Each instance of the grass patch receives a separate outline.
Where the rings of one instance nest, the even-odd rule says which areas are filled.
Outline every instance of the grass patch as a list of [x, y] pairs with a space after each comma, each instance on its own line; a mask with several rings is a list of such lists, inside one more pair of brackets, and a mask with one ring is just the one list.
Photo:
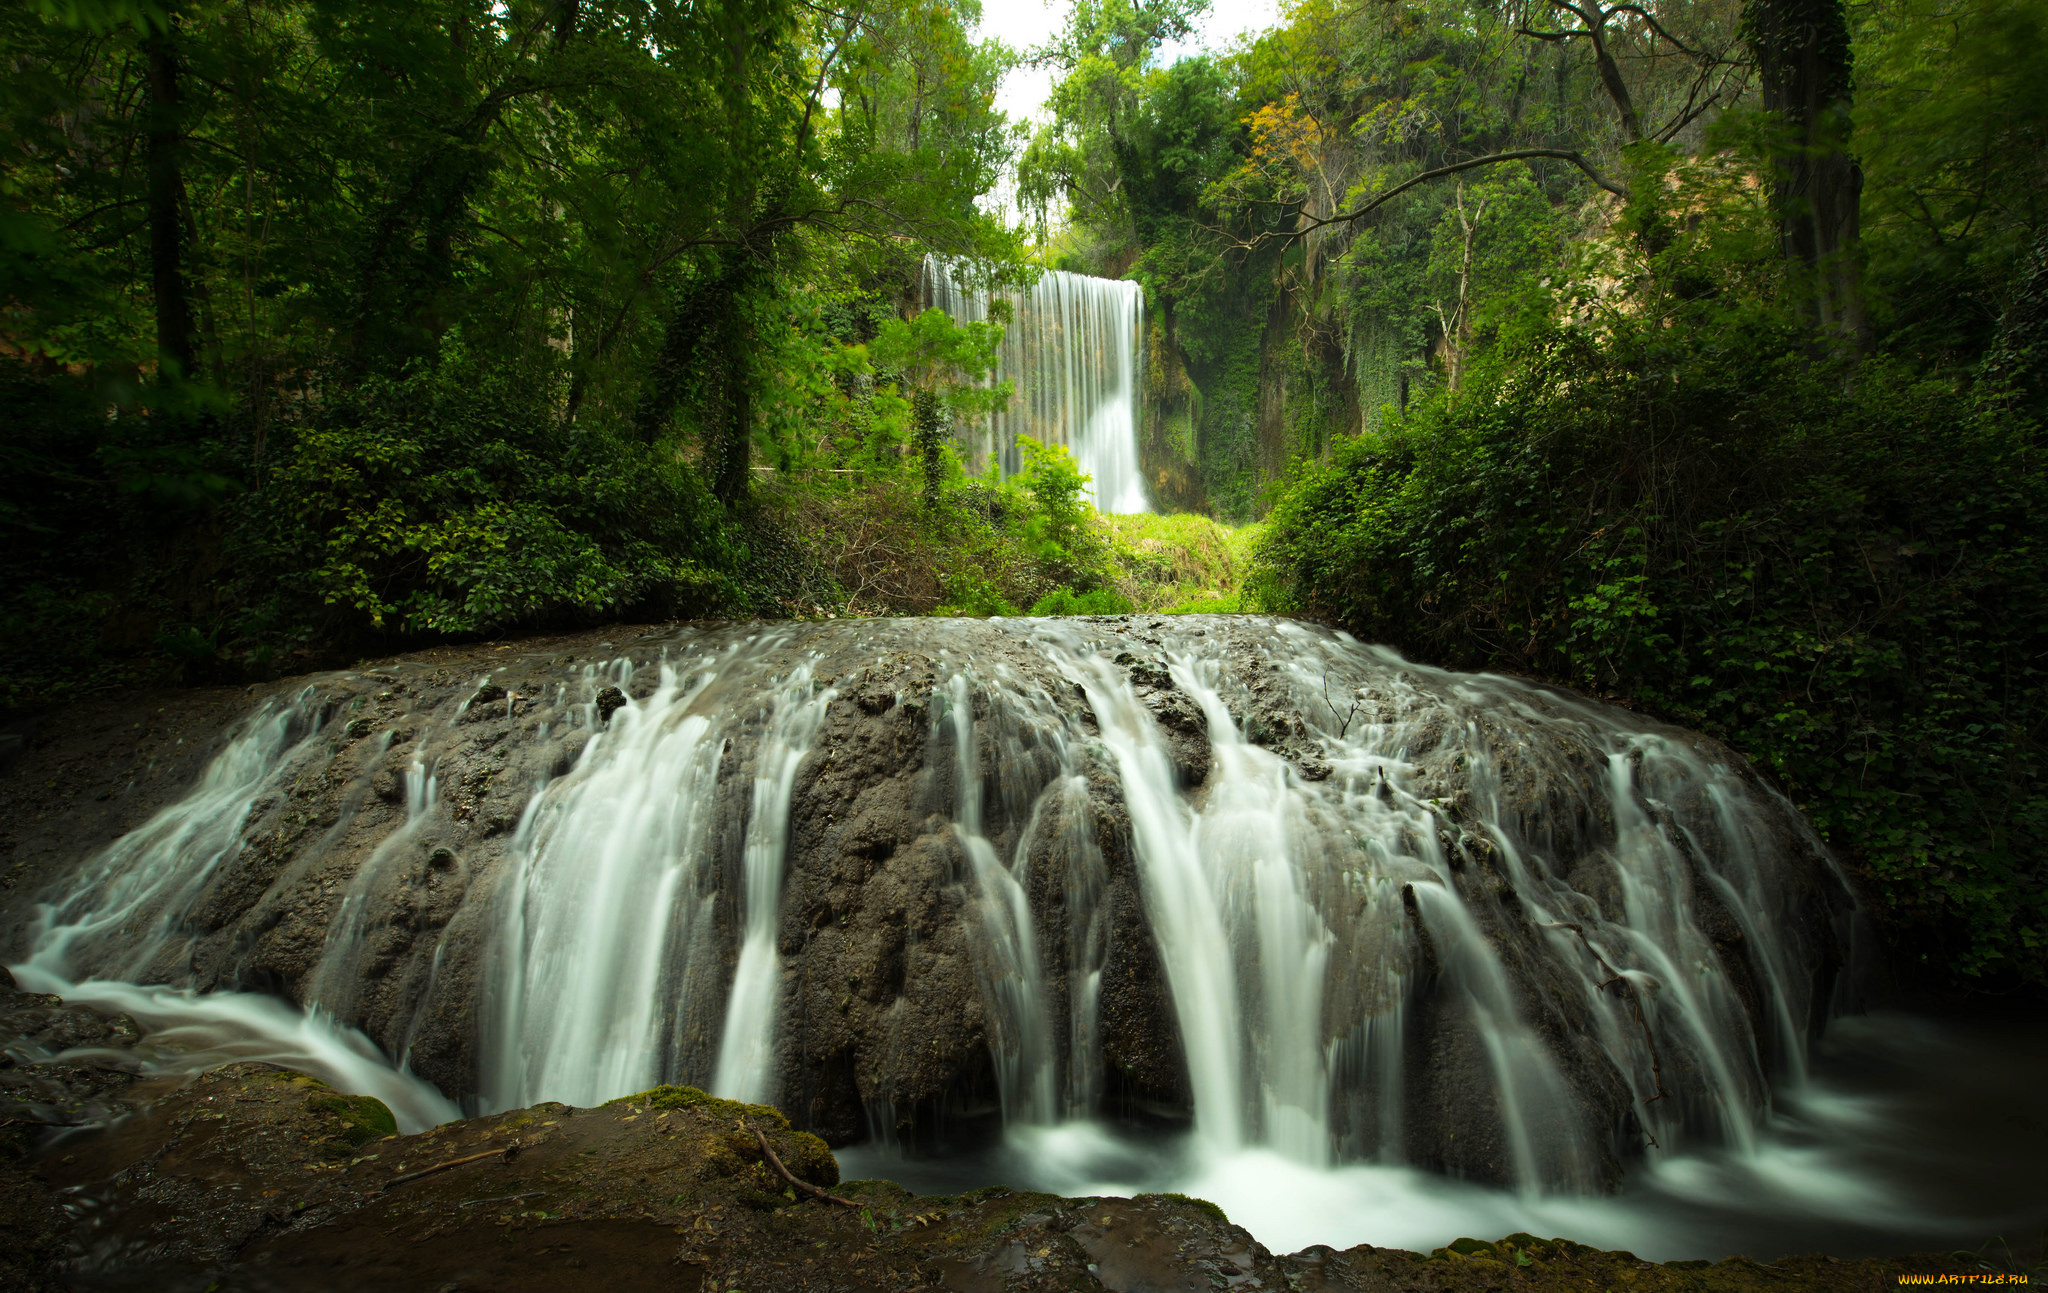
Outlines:
[[1153, 515], [1099, 515], [1095, 521], [1122, 573], [1117, 586], [1135, 611], [1174, 613], [1231, 613], [1240, 609], [1240, 591], [1261, 526], [1232, 529], [1198, 514]]

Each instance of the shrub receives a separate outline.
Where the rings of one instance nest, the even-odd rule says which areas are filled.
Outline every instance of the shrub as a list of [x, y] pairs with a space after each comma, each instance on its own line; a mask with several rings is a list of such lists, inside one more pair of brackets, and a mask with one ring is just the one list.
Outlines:
[[240, 555], [259, 581], [250, 603], [270, 607], [277, 619], [323, 618], [342, 633], [473, 634], [620, 614], [630, 608], [672, 615], [747, 603], [743, 589], [728, 575], [746, 556], [734, 529], [689, 465], [621, 433], [565, 422], [548, 383], [446, 361], [393, 378], [369, 378], [287, 430], [273, 467], [237, 510]]
[[1124, 615], [1132, 613], [1137, 609], [1130, 600], [1113, 589], [1097, 589], [1084, 594], [1077, 594], [1070, 589], [1061, 587], [1043, 597], [1031, 607], [1028, 614], [1034, 616]]
[[992, 616], [1016, 616], [1019, 612], [978, 565], [969, 565], [964, 569], [945, 576], [943, 581], [947, 599], [931, 613], [935, 615], [985, 618]]
[[1691, 327], [1665, 328], [1653, 316], [1609, 318], [1602, 330], [1554, 322], [1521, 337], [1459, 393], [1405, 423], [1340, 444], [1330, 462], [1301, 467], [1273, 514], [1252, 591], [1265, 607], [1306, 611], [1443, 664], [1524, 670], [1644, 708], [1731, 741], [1786, 790], [1863, 879], [1905, 955], [1950, 981], [2048, 988], [2048, 796], [2040, 750], [2048, 709], [2048, 556], [2041, 523], [2048, 494], [2031, 425], [1981, 411], [1954, 382], [1923, 379], [1874, 359], [1855, 371], [1810, 353], [1807, 333], [1761, 312], [1724, 311]]

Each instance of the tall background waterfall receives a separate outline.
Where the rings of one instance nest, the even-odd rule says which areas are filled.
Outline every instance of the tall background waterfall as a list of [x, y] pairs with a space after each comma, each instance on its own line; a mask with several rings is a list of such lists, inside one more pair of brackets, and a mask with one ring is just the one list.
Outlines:
[[[668, 1081], [774, 1102], [834, 1141], [1029, 1146], [1002, 1171], [1073, 1190], [1203, 1185], [1255, 1210], [1231, 1179], [1350, 1197], [1399, 1182], [1453, 1238], [1475, 1208], [1530, 1227], [1641, 1179], [1698, 1182], [1705, 1162], [1786, 1178], [1782, 1127], [1811, 1096], [1809, 1038], [1842, 1004], [1856, 937], [1848, 890], [1800, 817], [1711, 741], [1511, 678], [1434, 671], [1318, 628], [1251, 617], [878, 622], [670, 629], [586, 655], [493, 656], [480, 672], [427, 662], [324, 677], [255, 706], [186, 794], [70, 872], [48, 895], [17, 970], [27, 985], [107, 1003], [210, 1055], [274, 1057], [383, 1094], [408, 1123], [553, 1099], [588, 1105]], [[1370, 1212], [1332, 1214], [1317, 1239], [1413, 1239], [1373, 1228]], [[1139, 1115], [1169, 1140], [1135, 1158], [1118, 1119]]]
[[[1068, 447], [1083, 472], [1091, 476], [1090, 500], [1099, 510], [1115, 513], [1150, 512], [1138, 458], [1137, 437], [1143, 291], [1137, 284], [1048, 270], [1031, 288], [1006, 294], [1013, 315], [1005, 330], [997, 378], [1013, 381], [1017, 392], [1009, 409], [991, 416], [981, 453], [998, 458], [1007, 474], [1021, 468], [1016, 439], [1024, 435]], [[990, 295], [963, 285], [948, 262], [928, 255], [923, 263], [926, 300], [961, 323], [988, 319]]]

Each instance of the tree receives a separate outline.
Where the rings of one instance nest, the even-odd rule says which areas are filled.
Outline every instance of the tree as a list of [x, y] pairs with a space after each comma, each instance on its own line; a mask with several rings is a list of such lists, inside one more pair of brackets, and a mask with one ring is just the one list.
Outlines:
[[937, 508], [946, 476], [945, 447], [957, 423], [997, 411], [1006, 406], [1015, 389], [1009, 381], [985, 385], [995, 372], [1002, 333], [1000, 325], [986, 322], [955, 323], [946, 313], [933, 307], [906, 319], [890, 319], [869, 349], [876, 365], [901, 373], [912, 394], [912, 427], [923, 468], [923, 493], [927, 509]]
[[1868, 348], [1869, 328], [1860, 285], [1859, 238], [1862, 170], [1848, 150], [1852, 126], [1852, 53], [1846, 10], [1842, 0], [1752, 0], [1744, 12], [1743, 33], [1757, 63], [1763, 109], [1775, 119], [1770, 149], [1772, 189], [1785, 257], [1803, 270], [1809, 284], [1804, 304], [1812, 323], [1858, 349]]

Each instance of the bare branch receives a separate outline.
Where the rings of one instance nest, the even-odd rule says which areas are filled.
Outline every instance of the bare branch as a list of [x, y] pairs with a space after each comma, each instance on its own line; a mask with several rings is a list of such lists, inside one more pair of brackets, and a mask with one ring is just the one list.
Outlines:
[[1690, 48], [1667, 31], [1648, 11], [1633, 3], [1624, 3], [1613, 6], [1608, 13], [1628, 12], [1636, 15], [1649, 25], [1652, 30], [1689, 57], [1704, 61], [1709, 60], [1712, 56]]
[[742, 1116], [737, 1122], [742, 1132], [751, 1131], [766, 1161], [790, 1186], [820, 1200], [858, 1209], [862, 1205], [813, 1185], [798, 1178], [784, 1165], [758, 1127], [751, 1127]]
[[1243, 245], [1254, 246], [1273, 237], [1283, 237], [1286, 243], [1291, 244], [1324, 227], [1355, 222], [1403, 192], [1431, 181], [1492, 164], [1510, 161], [1543, 158], [1570, 161], [1602, 189], [1625, 199], [1629, 196], [1627, 188], [1606, 178], [1575, 150], [1535, 148], [1514, 150], [1461, 161], [1420, 173], [1377, 195], [1355, 210], [1326, 218], [1301, 214], [1308, 223], [1284, 235], [1261, 234]]

